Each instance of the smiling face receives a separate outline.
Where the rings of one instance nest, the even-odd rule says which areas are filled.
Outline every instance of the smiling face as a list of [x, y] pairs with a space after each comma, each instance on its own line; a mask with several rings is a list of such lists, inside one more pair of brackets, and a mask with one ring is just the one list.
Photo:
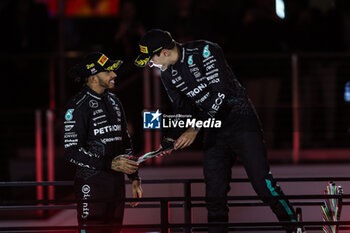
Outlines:
[[104, 72], [100, 72], [94, 75], [89, 77], [88, 80], [87, 85], [93, 90], [97, 93], [101, 94], [107, 89], [113, 89], [115, 86], [115, 79], [117, 76], [115, 72], [113, 71], [106, 71]]
[[97, 74], [96, 74], [98, 85], [102, 88], [107, 89], [111, 89], [115, 87], [115, 79], [117, 76], [115, 72], [111, 71], [107, 71], [105, 72], [100, 72]]
[[176, 46], [175, 48], [170, 50], [166, 49], [163, 49], [159, 54], [155, 54], [151, 59], [149, 63], [149, 66], [152, 67], [156, 67], [164, 71], [168, 68], [168, 66], [175, 64], [178, 59], [178, 52]]
[[162, 70], [162, 71], [166, 70], [169, 64], [168, 63], [168, 59], [169, 57], [164, 54], [164, 51], [161, 51], [159, 55], [154, 55], [151, 59], [149, 63], [149, 66], [152, 67], [156, 67]]

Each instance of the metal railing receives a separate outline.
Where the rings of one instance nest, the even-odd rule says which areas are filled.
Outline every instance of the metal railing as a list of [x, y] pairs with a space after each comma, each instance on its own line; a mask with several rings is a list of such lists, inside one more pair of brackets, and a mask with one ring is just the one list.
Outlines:
[[[142, 232], [155, 231], [159, 231], [162, 233], [171, 232], [179, 232], [207, 231], [207, 226], [218, 225], [223, 225], [218, 223], [192, 223], [192, 208], [205, 207], [205, 197], [192, 196], [191, 188], [192, 184], [199, 183], [203, 183], [204, 179], [167, 179], [163, 180], [144, 180], [142, 184], [182, 184], [184, 197], [155, 197], [136, 199], [138, 198], [126, 198], [126, 202], [138, 201], [142, 203], [137, 208], [158, 208], [160, 212], [160, 224], [149, 224], [127, 225], [123, 226], [124, 231], [138, 231]], [[322, 222], [324, 221], [303, 221], [301, 222], [251, 222], [229, 223], [225, 224], [230, 230], [239, 231], [274, 231], [283, 230], [283, 226], [304, 226], [308, 231], [319, 230], [325, 225], [339, 225], [341, 230], [350, 230], [350, 221]], [[0, 211], [12, 211], [19, 210], [23, 211], [30, 210], [56, 210], [75, 209], [76, 205], [74, 200], [25, 200], [7, 201], [1, 200]], [[340, 198], [336, 195], [288, 195], [284, 197], [271, 197], [274, 199], [281, 199], [298, 200], [290, 202], [294, 206], [321, 206], [324, 202], [315, 200], [334, 198]], [[0, 232], [56, 232], [73, 231], [78, 228], [75, 226], [57, 226], [11, 227], [0, 227]], [[227, 198], [229, 207], [256, 206], [267, 206], [268, 204], [261, 202], [259, 197], [255, 196], [229, 196]], [[0, 187], [19, 187], [42, 186], [72, 186], [74, 181], [37, 182], [31, 181], [27, 182], [0, 182]], [[341, 181], [350, 181], [350, 177], [314, 177], [312, 178], [274, 178], [278, 182], [310, 182]], [[183, 208], [184, 212], [184, 223], [176, 224], [169, 222], [169, 208]], [[249, 179], [242, 178], [240, 179], [232, 179], [231, 182], [241, 183], [246, 182], [250, 182]], [[342, 194], [344, 200], [350, 198], [350, 194]], [[346, 206], [350, 204], [348, 200], [341, 203]]]

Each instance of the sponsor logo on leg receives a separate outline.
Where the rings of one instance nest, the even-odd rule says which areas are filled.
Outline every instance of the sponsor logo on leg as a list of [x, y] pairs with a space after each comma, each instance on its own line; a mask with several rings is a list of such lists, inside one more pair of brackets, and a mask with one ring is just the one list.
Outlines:
[[[90, 197], [90, 192], [91, 190], [89, 185], [86, 184], [82, 186], [83, 201], [84, 200], [88, 200]], [[89, 209], [88, 202], [83, 202], [82, 209], [82, 213], [81, 217], [85, 219], [89, 216]]]

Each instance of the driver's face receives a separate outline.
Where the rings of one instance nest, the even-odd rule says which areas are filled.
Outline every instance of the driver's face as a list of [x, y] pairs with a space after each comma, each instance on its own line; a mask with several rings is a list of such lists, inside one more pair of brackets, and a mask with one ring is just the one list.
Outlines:
[[149, 62], [149, 66], [152, 67], [156, 67], [162, 70], [162, 71], [166, 70], [169, 64], [168, 63], [168, 57], [163, 54], [165, 53], [161, 52], [159, 56], [158, 55], [154, 55]]
[[114, 88], [115, 84], [115, 79], [117, 76], [115, 72], [113, 71], [108, 71], [104, 72], [99, 72], [96, 76], [98, 77], [98, 81], [100, 86], [106, 89], [110, 89]]

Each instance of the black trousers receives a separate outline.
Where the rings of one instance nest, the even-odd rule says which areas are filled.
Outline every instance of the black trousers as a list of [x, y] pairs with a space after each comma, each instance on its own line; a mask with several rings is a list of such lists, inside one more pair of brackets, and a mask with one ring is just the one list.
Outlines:
[[123, 174], [112, 171], [102, 171], [94, 174], [87, 178], [77, 177], [75, 180], [75, 193], [77, 201], [77, 215], [79, 226], [79, 233], [119, 233], [121, 229], [123, 220], [125, 200], [125, 182]]
[[[223, 223], [228, 222], [228, 214], [229, 210], [226, 198], [230, 189], [231, 169], [238, 156], [243, 165], [255, 191], [264, 202], [269, 204], [272, 210], [280, 221], [296, 221], [296, 214], [288, 200], [271, 200], [270, 197], [275, 196], [284, 196], [283, 192], [273, 179], [266, 156], [266, 149], [263, 138], [263, 133], [261, 129], [259, 120], [256, 115], [252, 114], [238, 117], [233, 114], [230, 114], [220, 129], [211, 131], [207, 133], [206, 137], [204, 157], [204, 174], [206, 185], [206, 190], [208, 217], [208, 223]], [[209, 228], [209, 233], [224, 233], [228, 232], [227, 227], [222, 227], [214, 226]]]

